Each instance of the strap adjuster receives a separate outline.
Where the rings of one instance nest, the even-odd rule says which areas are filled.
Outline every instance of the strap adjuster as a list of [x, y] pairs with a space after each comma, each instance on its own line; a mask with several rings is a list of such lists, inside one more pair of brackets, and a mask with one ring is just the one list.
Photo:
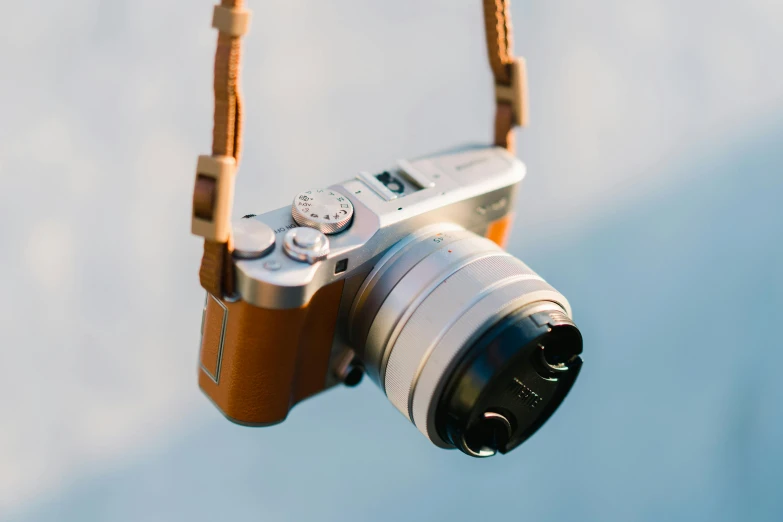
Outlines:
[[495, 97], [497, 103], [506, 103], [511, 106], [513, 115], [513, 125], [524, 127], [528, 125], [529, 112], [528, 111], [528, 97], [526, 63], [523, 57], [516, 57], [513, 62], [509, 65], [511, 80], [511, 85], [495, 84]]
[[241, 8], [235, 8], [225, 7], [217, 4], [214, 8], [212, 23], [212, 27], [216, 28], [220, 32], [225, 33], [233, 37], [240, 37], [248, 32], [251, 18], [251, 12]]
[[236, 159], [231, 156], [202, 156], [198, 158], [196, 178], [193, 198], [192, 233], [205, 239], [222, 243], [228, 242], [231, 232], [230, 217], [233, 201], [236, 170]]

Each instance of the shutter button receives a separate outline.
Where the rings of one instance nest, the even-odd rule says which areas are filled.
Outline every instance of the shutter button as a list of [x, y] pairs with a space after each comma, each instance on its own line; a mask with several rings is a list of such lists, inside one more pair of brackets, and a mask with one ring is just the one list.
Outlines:
[[325, 234], [313, 228], [305, 227], [299, 227], [290, 230], [286, 233], [283, 239], [284, 251], [290, 257], [296, 260], [313, 264], [326, 258], [329, 252], [329, 241]]

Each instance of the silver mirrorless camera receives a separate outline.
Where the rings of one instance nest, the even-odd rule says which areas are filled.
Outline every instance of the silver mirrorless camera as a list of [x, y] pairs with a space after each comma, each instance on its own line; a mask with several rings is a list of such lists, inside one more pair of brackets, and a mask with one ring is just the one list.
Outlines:
[[[476, 147], [409, 161], [400, 161], [389, 170], [363, 173], [329, 187], [304, 190], [293, 198], [292, 205], [239, 220], [233, 228], [237, 288], [244, 302], [271, 315], [292, 342], [283, 344], [257, 336], [255, 351], [299, 350], [289, 365], [277, 369], [294, 375], [283, 384], [259, 378], [266, 369], [251, 356], [225, 355], [238, 335], [227, 322], [232, 313], [229, 303], [220, 305], [224, 313], [216, 366], [208, 374], [216, 386], [229, 386], [222, 396], [201, 385], [228, 417], [243, 424], [262, 425], [281, 421], [295, 402], [339, 383], [356, 384], [364, 372], [381, 388], [393, 405], [434, 444], [478, 457], [508, 452], [534, 433], [561, 403], [575, 381], [581, 365], [582, 337], [572, 321], [568, 300], [521, 261], [502, 248], [520, 182], [526, 173], [523, 164], [501, 147]], [[250, 395], [260, 402], [281, 395], [284, 413], [266, 417], [232, 413], [232, 405], [242, 403]], [[235, 384], [240, 364], [260, 366], [249, 383]], [[309, 318], [287, 324], [285, 312], [305, 309]], [[318, 301], [317, 294], [325, 288], [338, 288], [338, 299]], [[319, 342], [326, 347], [327, 356], [306, 351]], [[307, 392], [294, 391], [307, 380]]]

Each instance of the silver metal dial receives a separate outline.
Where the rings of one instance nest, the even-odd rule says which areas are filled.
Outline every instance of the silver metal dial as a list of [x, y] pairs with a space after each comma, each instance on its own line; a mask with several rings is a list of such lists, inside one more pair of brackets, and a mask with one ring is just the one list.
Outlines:
[[271, 227], [264, 223], [252, 218], [244, 218], [238, 221], [234, 221], [232, 225], [233, 239], [234, 248], [233, 252], [233, 256], [240, 259], [255, 259], [265, 256], [273, 250], [275, 245], [275, 235]]
[[313, 264], [326, 258], [329, 252], [329, 240], [323, 233], [313, 228], [305, 227], [299, 227], [290, 230], [284, 235], [283, 242], [285, 253], [290, 257], [296, 260]]
[[341, 194], [330, 189], [314, 189], [299, 193], [295, 198], [292, 207], [292, 217], [298, 225], [312, 227], [326, 234], [334, 234], [342, 231], [350, 224], [354, 211], [353, 206], [349, 199]]

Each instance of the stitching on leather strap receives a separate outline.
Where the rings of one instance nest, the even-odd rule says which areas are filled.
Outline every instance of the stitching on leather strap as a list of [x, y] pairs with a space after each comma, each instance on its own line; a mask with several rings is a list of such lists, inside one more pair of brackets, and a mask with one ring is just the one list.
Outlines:
[[526, 126], [528, 117], [525, 60], [513, 57], [513, 44], [510, 8], [510, 0], [483, 0], [483, 7], [488, 55], [495, 82], [496, 112], [495, 121], [495, 145], [504, 147], [514, 153], [514, 142], [513, 129], [517, 126]]
[[510, 0], [483, 0], [487, 45], [490, 63], [496, 84], [511, 85], [511, 77], [508, 67], [513, 61], [513, 45], [511, 19], [509, 10]]

